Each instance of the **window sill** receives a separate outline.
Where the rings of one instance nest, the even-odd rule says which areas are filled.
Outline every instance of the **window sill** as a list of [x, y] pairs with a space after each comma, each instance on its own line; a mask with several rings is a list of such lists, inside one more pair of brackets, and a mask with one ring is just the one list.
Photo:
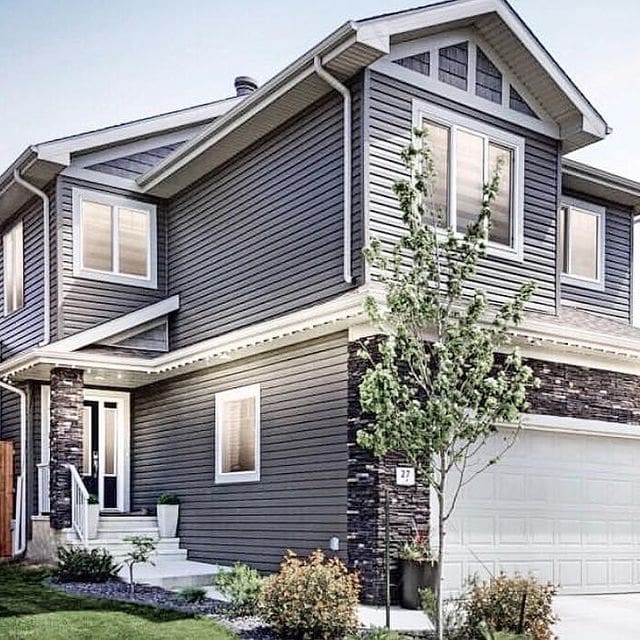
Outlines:
[[605, 291], [605, 284], [604, 279], [595, 280], [568, 275], [563, 273], [561, 276], [561, 284], [598, 291]]
[[250, 483], [255, 483], [260, 481], [260, 472], [235, 472], [237, 473], [220, 474], [216, 474], [215, 479], [215, 484], [218, 485], [239, 484]]
[[157, 289], [157, 278], [155, 274], [150, 278], [145, 278], [88, 269], [74, 269], [74, 277], [96, 281], [111, 283], [150, 289]]

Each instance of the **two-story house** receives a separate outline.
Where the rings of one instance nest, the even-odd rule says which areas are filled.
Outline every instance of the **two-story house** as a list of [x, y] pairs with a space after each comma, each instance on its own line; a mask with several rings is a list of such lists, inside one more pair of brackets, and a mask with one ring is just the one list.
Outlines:
[[383, 489], [392, 486], [393, 545], [429, 518], [429, 496], [414, 488], [396, 488], [392, 466], [375, 461], [354, 443], [360, 416], [356, 390], [363, 365], [357, 354], [360, 341], [377, 339], [362, 310], [364, 294], [376, 288], [377, 275], [363, 261], [361, 250], [374, 235], [387, 247], [403, 232], [392, 183], [405, 175], [400, 156], [416, 125], [428, 127], [438, 170], [438, 196], [452, 226], [461, 229], [479, 209], [482, 187], [495, 160], [503, 157], [506, 173], [494, 210], [489, 252], [476, 278], [496, 302], [531, 278], [537, 285], [526, 320], [514, 336], [541, 380], [516, 447], [464, 493], [450, 535], [446, 582], [454, 590], [469, 573], [519, 569], [559, 583], [566, 592], [640, 591], [640, 395], [640, 295], [634, 295], [634, 209], [640, 202], [640, 184], [564, 159], [565, 154], [602, 140], [610, 131], [605, 121], [515, 12], [504, 0], [450, 0], [421, 8], [346, 23], [260, 88], [246, 76], [236, 79], [237, 97], [31, 146], [0, 177], [2, 276], [0, 439], [14, 441], [16, 452], [15, 552], [44, 556], [66, 539], [86, 540], [86, 494], [100, 498], [101, 530], [113, 533], [125, 522], [148, 529], [158, 495], [167, 490], [181, 497], [179, 539], [161, 543], [159, 564], [184, 558], [211, 564], [245, 561], [266, 572], [276, 569], [286, 547], [302, 552], [331, 547], [362, 575], [366, 600], [380, 600], [383, 581]]

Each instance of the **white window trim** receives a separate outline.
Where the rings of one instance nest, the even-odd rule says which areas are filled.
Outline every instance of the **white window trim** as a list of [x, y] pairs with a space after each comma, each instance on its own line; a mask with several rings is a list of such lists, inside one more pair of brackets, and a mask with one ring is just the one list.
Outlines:
[[[4, 315], [9, 316], [19, 311], [24, 308], [25, 300], [24, 280], [25, 278], [25, 251], [24, 224], [22, 218], [9, 227], [3, 235], [3, 271]], [[20, 259], [22, 263], [20, 273], [21, 275], [20, 280], [15, 279], [12, 283], [8, 283], [7, 272], [7, 240], [10, 235], [14, 233], [17, 229], [20, 229], [21, 243], [21, 254]], [[8, 285], [12, 285], [11, 298], [12, 302], [15, 302], [19, 289], [22, 293], [22, 304], [10, 309], [9, 304]], [[15, 264], [13, 270], [15, 274]]]
[[[597, 271], [598, 275], [595, 279], [577, 275], [564, 273], [564, 253], [561, 268], [561, 282], [564, 284], [593, 289], [601, 291], [605, 289], [605, 259], [606, 227], [606, 212], [605, 207], [569, 197], [563, 197], [561, 201], [561, 208], [565, 208], [574, 209], [595, 216], [597, 220], [597, 233], [598, 237], [597, 258]], [[565, 240], [570, 254], [571, 249], [570, 242], [570, 235], [565, 227]], [[564, 247], [558, 247], [558, 249], [564, 252]]]
[[[261, 424], [260, 420], [261, 406], [261, 394], [260, 385], [250, 385], [215, 393], [215, 434], [214, 438], [215, 456], [215, 484], [222, 484], [258, 482], [261, 476], [260, 459]], [[245, 472], [222, 472], [222, 461], [221, 432], [222, 428], [221, 419], [221, 407], [224, 402], [239, 399], [244, 399], [249, 397], [254, 398], [255, 414], [255, 470]]]
[[[524, 214], [524, 164], [525, 142], [523, 138], [450, 110], [414, 98], [413, 103], [413, 128], [422, 128], [424, 119], [450, 127], [448, 206], [450, 219], [448, 224], [456, 230], [456, 191], [453, 187], [456, 183], [456, 169], [455, 156], [456, 130], [463, 130], [483, 137], [486, 145], [488, 140], [508, 148], [513, 152], [513, 177], [511, 209], [512, 213], [512, 233], [513, 243], [511, 247], [490, 241], [487, 242], [487, 254], [521, 262], [524, 258], [523, 218]], [[485, 174], [489, 170], [485, 160]]]
[[[84, 278], [154, 289], [157, 289], [157, 209], [155, 205], [103, 192], [85, 189], [73, 188], [72, 193], [73, 221], [73, 254], [74, 276]], [[92, 269], [85, 267], [82, 262], [82, 203], [86, 200], [116, 208], [129, 208], [148, 213], [149, 219], [149, 234], [147, 251], [148, 259], [148, 277], [123, 274], [115, 272]], [[113, 244], [114, 248], [113, 263], [118, 265], [118, 244], [114, 237]]]
[[632, 323], [634, 327], [640, 327], [640, 215], [636, 215], [633, 219], [632, 261]]

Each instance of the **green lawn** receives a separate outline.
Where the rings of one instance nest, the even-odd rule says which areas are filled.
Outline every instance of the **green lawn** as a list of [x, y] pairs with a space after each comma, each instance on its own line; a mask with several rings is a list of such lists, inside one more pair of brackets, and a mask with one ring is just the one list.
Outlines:
[[62, 640], [188, 640], [232, 640], [237, 637], [208, 619], [191, 617], [178, 613], [158, 610], [150, 607], [130, 605], [92, 598], [70, 596], [47, 587], [42, 583], [47, 573], [40, 569], [10, 564], [0, 566], [0, 639], [5, 640], [31, 639]]

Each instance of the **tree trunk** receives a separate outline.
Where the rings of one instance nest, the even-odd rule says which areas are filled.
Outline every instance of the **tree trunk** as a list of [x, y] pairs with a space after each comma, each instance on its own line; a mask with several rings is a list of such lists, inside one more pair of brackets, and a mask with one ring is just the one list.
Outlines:
[[446, 478], [444, 473], [445, 463], [441, 456], [441, 478], [438, 490], [438, 553], [437, 578], [436, 583], [437, 587], [436, 594], [436, 634], [437, 640], [443, 640], [444, 636], [443, 586], [443, 569], [444, 551], [445, 529], [445, 500]]

